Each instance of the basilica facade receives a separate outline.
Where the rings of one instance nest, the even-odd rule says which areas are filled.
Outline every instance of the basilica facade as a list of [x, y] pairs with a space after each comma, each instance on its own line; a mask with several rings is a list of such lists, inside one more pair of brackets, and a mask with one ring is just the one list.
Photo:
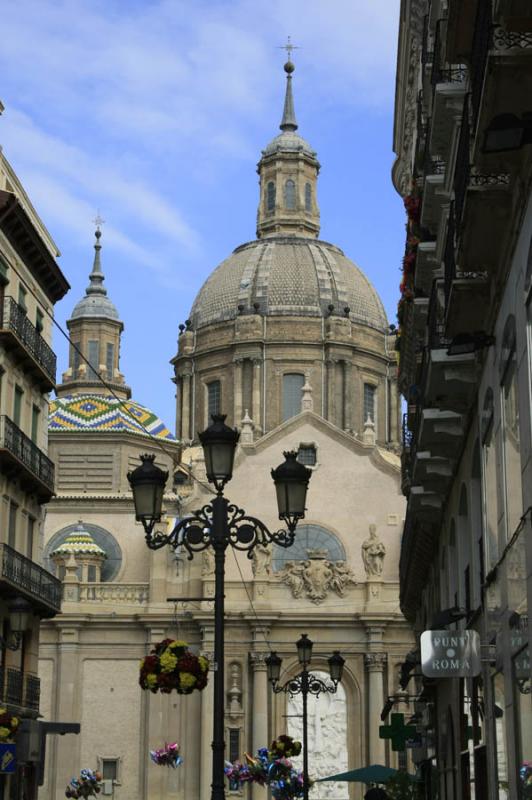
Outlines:
[[[225, 595], [225, 722], [227, 758], [234, 759], [263, 746], [283, 732], [302, 737], [299, 699], [270, 691], [264, 658], [274, 649], [283, 659], [282, 682], [299, 673], [295, 643], [304, 632], [314, 641], [312, 672], [326, 678], [328, 656], [338, 649], [347, 663], [337, 692], [309, 701], [310, 777], [316, 778], [377, 762], [397, 767], [397, 755], [379, 735], [380, 713], [389, 695], [396, 695], [399, 668], [411, 646], [411, 632], [399, 609], [398, 562], [404, 503], [400, 488], [399, 425], [395, 356], [382, 303], [368, 279], [340, 248], [319, 238], [318, 156], [298, 132], [292, 92], [294, 64], [286, 62], [286, 94], [279, 134], [264, 148], [258, 166], [260, 188], [256, 239], [237, 247], [200, 288], [185, 324], [179, 326], [178, 351], [173, 361], [176, 390], [176, 438], [147, 410], [131, 401], [117, 362], [121, 324], [107, 297], [93, 315], [91, 299], [103, 300], [99, 250], [87, 294], [71, 315], [70, 329], [88, 363], [83, 370], [74, 351], [52, 412], [49, 435], [59, 472], [58, 494], [48, 508], [44, 556], [64, 583], [63, 615], [45, 625], [41, 650], [42, 678], [49, 689], [51, 714], [81, 718], [81, 737], [53, 745], [48, 774], [58, 776], [42, 796], [59, 799], [74, 765], [103, 768], [106, 786], [115, 798], [149, 800], [210, 797], [213, 707], [212, 680], [205, 690], [184, 697], [144, 693], [137, 684], [139, 659], [165, 636], [185, 640], [197, 652], [213, 654], [214, 565], [208, 551], [189, 560], [181, 550], [149, 552], [134, 518], [125, 475], [139, 452], [149, 452], [176, 477], [165, 500], [165, 527], [208, 503], [212, 497], [197, 436], [216, 412], [241, 431], [233, 478], [226, 488], [226, 497], [275, 531], [279, 528], [274, 489], [269, 472], [289, 449], [312, 471], [305, 519], [299, 524], [292, 548], [256, 548], [251, 559], [227, 549]], [[184, 762], [176, 771], [149, 763], [149, 751], [166, 743], [178, 740]], [[356, 785], [325, 783], [314, 786], [312, 796], [341, 800], [363, 796]], [[90, 422], [113, 411], [122, 419], [112, 431]], [[107, 374], [112, 395], [91, 380], [91, 365], [99, 375]], [[106, 449], [105, 471], [94, 470], [95, 457]], [[396, 709], [408, 713], [407, 697], [398, 697]], [[135, 412], [147, 421], [133, 431]]]

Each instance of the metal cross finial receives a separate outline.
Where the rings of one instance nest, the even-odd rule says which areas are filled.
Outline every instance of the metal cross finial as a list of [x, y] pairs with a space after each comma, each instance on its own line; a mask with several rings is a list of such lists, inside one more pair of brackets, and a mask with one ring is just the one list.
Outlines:
[[96, 226], [97, 231], [101, 231], [100, 230], [101, 225], [105, 223], [105, 221], [101, 216], [99, 210], [97, 210], [97, 214], [95, 218], [94, 217], [93, 222]]
[[291, 42], [291, 38], [289, 35], [287, 38], [287, 42], [285, 45], [279, 46], [279, 49], [285, 49], [287, 53], [288, 59], [289, 60], [291, 60], [292, 51], [295, 49], [300, 49], [300, 47], [292, 44]]

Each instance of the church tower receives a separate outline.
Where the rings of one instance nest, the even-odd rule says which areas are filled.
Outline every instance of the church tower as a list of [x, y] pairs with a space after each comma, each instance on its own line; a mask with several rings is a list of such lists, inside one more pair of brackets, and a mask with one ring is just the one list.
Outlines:
[[132, 393], [119, 369], [120, 345], [121, 336], [124, 326], [114, 305], [107, 295], [101, 263], [101, 220], [97, 217], [96, 224], [93, 265], [85, 295], [74, 307], [71, 318], [67, 322], [71, 342], [69, 350], [69, 366], [63, 375], [63, 382], [57, 388], [58, 397], [86, 392], [105, 394], [110, 393], [101, 382], [99, 375], [119, 399], [129, 399]]
[[274, 138], [263, 151], [257, 168], [260, 178], [260, 199], [257, 218], [257, 239], [275, 235], [288, 235], [302, 237], [317, 238], [320, 230], [320, 217], [316, 194], [317, 178], [320, 167], [316, 154], [311, 147], [297, 132], [298, 126], [295, 115], [292, 87], [292, 77], [295, 67], [289, 57], [284, 67], [287, 77], [285, 99], [282, 119], [280, 125], [281, 133]]

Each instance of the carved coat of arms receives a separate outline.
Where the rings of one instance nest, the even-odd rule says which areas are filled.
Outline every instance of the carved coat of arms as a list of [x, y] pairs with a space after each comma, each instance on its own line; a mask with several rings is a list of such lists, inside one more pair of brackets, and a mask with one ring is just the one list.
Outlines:
[[356, 583], [354, 574], [344, 561], [331, 561], [327, 559], [328, 550], [307, 550], [308, 559], [303, 561], [288, 561], [282, 570], [277, 573], [278, 579], [287, 584], [295, 598], [299, 598], [305, 595], [315, 604], [319, 604], [325, 600], [329, 591], [334, 591], [340, 598], [344, 596], [348, 585]]

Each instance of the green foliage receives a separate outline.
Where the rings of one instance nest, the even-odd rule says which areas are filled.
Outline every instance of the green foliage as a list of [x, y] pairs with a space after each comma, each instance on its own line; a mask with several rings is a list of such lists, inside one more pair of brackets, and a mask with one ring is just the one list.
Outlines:
[[389, 796], [390, 800], [417, 800], [420, 796], [418, 790], [418, 784], [415, 783], [406, 772], [399, 771], [387, 781], [384, 787]]

